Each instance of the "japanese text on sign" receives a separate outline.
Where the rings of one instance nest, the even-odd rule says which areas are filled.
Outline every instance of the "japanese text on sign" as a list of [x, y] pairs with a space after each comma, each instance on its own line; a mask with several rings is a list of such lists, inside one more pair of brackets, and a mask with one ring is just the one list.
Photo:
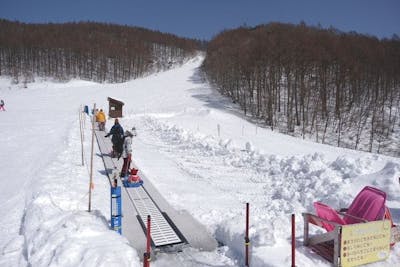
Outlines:
[[391, 226], [390, 221], [374, 221], [372, 222], [348, 225], [342, 226], [341, 247], [341, 264], [343, 267], [356, 266], [368, 263], [384, 260], [389, 256], [390, 244], [390, 232]]

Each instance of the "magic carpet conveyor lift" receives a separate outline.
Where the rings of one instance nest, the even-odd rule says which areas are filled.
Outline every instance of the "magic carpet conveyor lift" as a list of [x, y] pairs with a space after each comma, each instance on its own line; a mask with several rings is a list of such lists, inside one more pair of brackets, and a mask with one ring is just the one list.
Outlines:
[[184, 237], [173, 223], [166, 213], [161, 211], [160, 209], [148, 193], [143, 185], [142, 186], [131, 188], [125, 188], [127, 194], [131, 202], [134, 206], [138, 214], [137, 216], [145, 233], [146, 229], [146, 219], [149, 214], [151, 217], [151, 237], [155, 248], [161, 249], [176, 250], [180, 250], [182, 245], [188, 243]]
[[[138, 187], [123, 187], [121, 191], [122, 199], [123, 229], [122, 234], [129, 240], [131, 245], [141, 253], [145, 252], [147, 215], [151, 215], [151, 235], [153, 250], [164, 252], [175, 252], [180, 251], [186, 246], [190, 246], [200, 250], [211, 251], [217, 249], [217, 241], [207, 232], [206, 228], [185, 211], [177, 211], [172, 208], [142, 172], [138, 174], [145, 183]], [[107, 175], [111, 185], [113, 179], [119, 177], [118, 172], [122, 166], [122, 160], [113, 159], [109, 155], [112, 148], [111, 141], [104, 137], [104, 132], [95, 130], [95, 133]]]

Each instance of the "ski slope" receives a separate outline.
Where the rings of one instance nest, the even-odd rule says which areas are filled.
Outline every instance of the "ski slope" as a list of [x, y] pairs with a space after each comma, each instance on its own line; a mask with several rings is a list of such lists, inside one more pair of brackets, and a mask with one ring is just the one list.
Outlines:
[[[320, 200], [334, 207], [346, 207], [365, 184], [375, 186], [387, 192], [388, 200], [395, 222], [400, 223], [400, 159], [318, 144], [273, 132], [247, 120], [237, 106], [217, 93], [211, 86], [200, 79], [199, 67], [203, 59], [200, 55], [180, 67], [122, 84], [100, 84], [83, 81], [59, 83], [37, 79], [26, 88], [11, 84], [9, 79], [0, 78], [0, 98], [5, 100], [7, 112], [0, 112], [1, 129], [0, 136], [0, 177], [2, 184], [0, 194], [0, 266], [141, 266], [141, 255], [128, 245], [127, 239], [109, 230], [109, 185], [97, 146], [95, 146], [94, 187], [92, 202], [93, 213], [87, 213], [89, 172], [90, 124], [86, 117], [84, 148], [85, 166], [81, 166], [81, 150], [78, 112], [82, 104], [107, 109], [107, 97], [112, 97], [125, 102], [121, 123], [125, 130], [135, 126], [139, 135], [133, 139], [133, 160], [175, 209], [187, 211], [202, 224], [221, 244], [215, 252], [204, 252], [189, 248], [178, 254], [159, 254], [152, 260], [152, 266], [243, 266], [245, 203], [250, 202], [251, 266], [290, 266], [290, 214], [295, 213], [297, 217], [297, 266], [330, 266], [327, 262], [301, 245], [303, 232], [301, 212], [312, 211], [312, 201]], [[395, 245], [388, 261], [371, 266], [400, 266], [400, 245]], [[114, 121], [108, 120], [106, 127], [110, 127]]]

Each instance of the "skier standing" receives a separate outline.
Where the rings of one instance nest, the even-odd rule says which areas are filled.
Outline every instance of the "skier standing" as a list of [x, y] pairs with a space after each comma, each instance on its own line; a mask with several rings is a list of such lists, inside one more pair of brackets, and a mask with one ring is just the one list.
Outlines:
[[116, 117], [114, 124], [107, 135], [104, 136], [107, 137], [111, 135], [112, 135], [112, 139], [111, 139], [113, 146], [112, 158], [113, 157], [121, 157], [121, 156], [123, 149], [123, 141], [124, 131], [122, 127], [119, 123], [118, 119]]
[[121, 172], [120, 177], [125, 177], [128, 173], [130, 167], [132, 150], [132, 137], [135, 135], [131, 133], [132, 132], [128, 130], [126, 131], [125, 132], [123, 145], [123, 149], [122, 156], [124, 161]]

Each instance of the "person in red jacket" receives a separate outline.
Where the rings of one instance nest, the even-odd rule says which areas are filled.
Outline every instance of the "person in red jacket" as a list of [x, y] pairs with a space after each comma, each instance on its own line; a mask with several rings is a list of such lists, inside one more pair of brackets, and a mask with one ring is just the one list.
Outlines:
[[5, 104], [3, 99], [1, 99], [0, 102], [0, 110], [6, 111], [4, 107]]

